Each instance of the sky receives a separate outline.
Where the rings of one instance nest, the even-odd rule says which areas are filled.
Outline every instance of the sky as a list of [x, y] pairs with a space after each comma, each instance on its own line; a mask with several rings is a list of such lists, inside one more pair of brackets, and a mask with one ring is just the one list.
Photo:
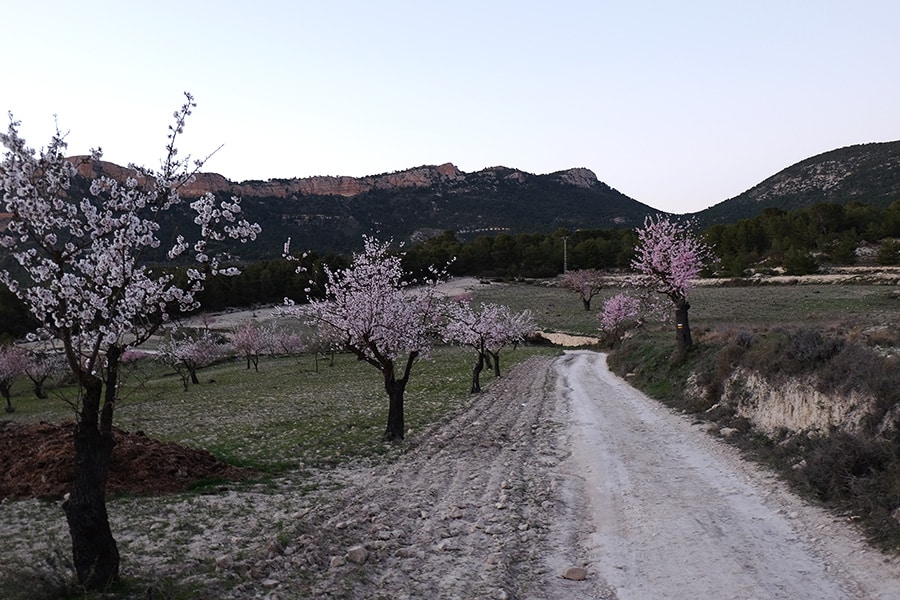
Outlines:
[[100, 146], [107, 161], [159, 167], [172, 115], [190, 91], [198, 104], [178, 145], [182, 154], [209, 159], [203, 170], [219, 173], [233, 181], [330, 175], [365, 176], [451, 162], [466, 173], [500, 165], [540, 174], [584, 166], [613, 188], [656, 209], [679, 214], [699, 211], [742, 193], [776, 172], [810, 156], [853, 144], [900, 140], [900, 3], [895, 0], [614, 1], [598, 0], [468, 0], [446, 1], [312, 0], [198, 1], [2, 0], [0, 109], [12, 112], [30, 146], [45, 147], [58, 124], [75, 156]]

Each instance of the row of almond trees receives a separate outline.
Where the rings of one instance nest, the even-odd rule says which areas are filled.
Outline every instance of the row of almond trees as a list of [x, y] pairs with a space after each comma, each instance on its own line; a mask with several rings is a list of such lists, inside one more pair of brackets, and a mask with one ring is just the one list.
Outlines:
[[[159, 170], [130, 165], [135, 175], [123, 182], [104, 176], [96, 177], [85, 194], [73, 186], [77, 168], [66, 156], [65, 136], [57, 132], [39, 153], [25, 143], [13, 118], [0, 141], [6, 149], [0, 169], [4, 211], [12, 215], [0, 237], [0, 248], [15, 260], [14, 266], [0, 271], [0, 281], [26, 305], [40, 326], [39, 337], [55, 340], [79, 389], [74, 436], [75, 462], [71, 490], [63, 504], [72, 542], [73, 564], [79, 583], [87, 590], [104, 590], [119, 578], [119, 550], [109, 526], [105, 492], [113, 444], [113, 423], [123, 363], [129, 352], [159, 333], [174, 313], [187, 313], [198, 308], [196, 298], [209, 276], [236, 274], [236, 269], [224, 266], [210, 248], [226, 237], [243, 242], [254, 240], [261, 228], [243, 218], [239, 199], [218, 200], [210, 193], [190, 203], [197, 229], [179, 236], [168, 250], [169, 260], [193, 260], [185, 281], [176, 279], [169, 270], [148, 266], [145, 254], [162, 246], [158, 233], [163, 215], [182, 203], [180, 191], [207, 162], [179, 156], [176, 144], [195, 105], [191, 94], [175, 115]], [[327, 272], [323, 299], [284, 307], [283, 314], [326, 327], [333, 343], [375, 367], [382, 375], [389, 406], [385, 439], [398, 440], [404, 438], [403, 397], [414, 366], [441, 339], [473, 348], [477, 353], [472, 390], [479, 390], [478, 374], [488, 361], [499, 370], [499, 349], [522, 338], [534, 325], [528, 311], [515, 315], [500, 306], [447, 302], [436, 290], [440, 274], [419, 282], [406, 281], [399, 258], [388, 243], [364, 237], [364, 249], [345, 270]], [[674, 259], [665, 262], [665, 243], [654, 248], [652, 268], [671, 270], [673, 286], [656, 271], [653, 290], [669, 296], [686, 318], [687, 304], [680, 281], [692, 272], [679, 245], [671, 245]], [[99, 161], [99, 150], [89, 158]]]
[[[681, 222], [664, 217], [647, 217], [643, 227], [636, 231], [638, 238], [630, 274], [625, 278], [623, 286], [627, 291], [613, 295], [605, 301], [601, 312], [599, 329], [608, 336], [613, 345], [619, 342], [625, 330], [638, 325], [646, 319], [665, 320], [673, 308], [677, 348], [681, 353], [689, 350], [693, 344], [688, 314], [690, 307], [688, 294], [703, 269], [713, 267], [718, 261], [713, 248], [694, 235], [691, 222]], [[610, 287], [610, 277], [605, 273], [594, 268], [564, 272], [559, 281], [560, 285], [578, 294], [585, 310], [590, 310], [592, 300], [605, 288]]]

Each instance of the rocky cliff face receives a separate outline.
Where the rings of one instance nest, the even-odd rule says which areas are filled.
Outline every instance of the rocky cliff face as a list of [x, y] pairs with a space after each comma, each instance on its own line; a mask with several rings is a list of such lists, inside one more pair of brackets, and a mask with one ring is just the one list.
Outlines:
[[[271, 179], [267, 181], [252, 180], [243, 182], [233, 182], [217, 173], [198, 173], [195, 181], [182, 189], [182, 195], [186, 197], [196, 197], [208, 192], [218, 193], [223, 192], [241, 197], [259, 197], [284, 198], [299, 195], [310, 195], [352, 197], [374, 189], [384, 189], [429, 187], [439, 182], [465, 179], [465, 174], [450, 163], [437, 166], [424, 166], [393, 173], [358, 178], [346, 176], [318, 176], [288, 179]], [[71, 157], [76, 164], [79, 174], [86, 177], [109, 176], [120, 181], [134, 174], [131, 170], [106, 161], [90, 161], [84, 156]]]
[[[196, 197], [208, 192], [218, 193], [222, 192], [241, 197], [258, 197], [281, 198], [310, 195], [352, 197], [374, 190], [388, 190], [410, 188], [428, 188], [439, 184], [464, 185], [468, 180], [489, 178], [496, 180], [523, 182], [534, 176], [519, 170], [502, 167], [494, 167], [470, 174], [460, 171], [452, 162], [436, 166], [428, 165], [391, 173], [363, 177], [337, 176], [315, 176], [303, 178], [259, 180], [233, 182], [216, 173], [199, 173], [194, 182], [182, 189], [182, 195], [186, 197]], [[105, 175], [121, 180], [134, 174], [128, 169], [107, 161], [87, 161], [87, 157], [79, 156], [71, 159], [77, 162], [79, 174], [89, 177]], [[599, 183], [595, 174], [587, 168], [575, 168], [551, 174], [564, 184], [582, 188], [591, 188]]]

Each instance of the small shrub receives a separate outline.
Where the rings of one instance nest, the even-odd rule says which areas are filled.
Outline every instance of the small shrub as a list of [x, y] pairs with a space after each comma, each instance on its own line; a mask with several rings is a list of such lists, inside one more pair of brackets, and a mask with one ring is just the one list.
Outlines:
[[823, 501], [846, 500], [853, 497], [854, 488], [858, 487], [860, 480], [871, 476], [884, 469], [891, 459], [891, 453], [885, 445], [869, 438], [842, 432], [836, 432], [822, 439], [821, 443], [807, 456], [803, 474], [807, 483]]

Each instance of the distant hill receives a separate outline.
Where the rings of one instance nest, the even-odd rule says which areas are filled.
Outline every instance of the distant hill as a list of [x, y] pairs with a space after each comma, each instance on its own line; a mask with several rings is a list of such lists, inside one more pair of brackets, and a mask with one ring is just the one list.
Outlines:
[[824, 202], [843, 204], [853, 201], [859, 201], [874, 206], [885, 207], [895, 200], [900, 200], [900, 141], [854, 145], [819, 154], [788, 167], [743, 193], [695, 214], [701, 225], [707, 226], [717, 223], [728, 223], [757, 215], [766, 208], [775, 207], [789, 211]]
[[[461, 240], [471, 239], [481, 234], [551, 232], [560, 228], [575, 229], [629, 228], [641, 224], [646, 215], [659, 212], [621, 193], [602, 182], [589, 169], [577, 168], [538, 176], [508, 167], [495, 167], [468, 174], [450, 163], [437, 166], [423, 166], [397, 172], [359, 178], [347, 177], [320, 177], [233, 182], [218, 174], [203, 174], [182, 194], [189, 198], [210, 191], [221, 197], [240, 196], [245, 213], [263, 226], [263, 234], [257, 242], [237, 249], [243, 258], [272, 258], [280, 255], [285, 240], [291, 236], [293, 248], [312, 250], [321, 253], [359, 250], [362, 234], [373, 234], [401, 241], [418, 241], [447, 230], [453, 230]], [[82, 163], [81, 175], [92, 176], [102, 173], [118, 178], [126, 171], [110, 162]]]
[[[582, 167], [540, 175], [500, 166], [466, 174], [449, 162], [359, 178], [325, 176], [233, 182], [218, 174], [203, 172], [183, 194], [189, 198], [210, 191], [221, 197], [240, 196], [247, 216], [264, 226], [259, 241], [233, 250], [244, 259], [274, 258], [280, 254], [285, 239], [292, 238], [293, 248], [325, 253], [359, 250], [363, 233], [414, 243], [450, 229], [464, 242], [482, 234], [550, 233], [562, 227], [569, 230], [630, 228], [641, 225], [647, 215], [661, 212], [627, 196], [599, 180], [593, 172]], [[770, 206], [790, 211], [822, 202], [845, 203], [856, 200], [881, 208], [900, 198], [900, 141], [855, 145], [819, 154], [782, 170], [742, 194], [692, 215], [702, 227], [751, 218]], [[129, 172], [113, 163], [79, 161], [81, 175], [90, 176], [104, 173], [120, 179]], [[191, 226], [176, 219], [174, 227], [183, 230]]]

